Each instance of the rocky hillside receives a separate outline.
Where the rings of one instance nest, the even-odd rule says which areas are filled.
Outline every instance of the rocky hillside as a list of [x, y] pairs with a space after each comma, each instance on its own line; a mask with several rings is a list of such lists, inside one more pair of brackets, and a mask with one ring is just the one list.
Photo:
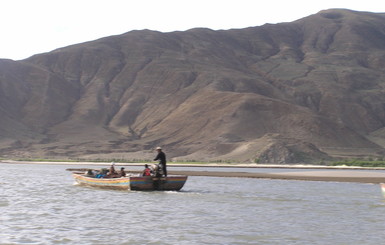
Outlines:
[[382, 157], [385, 144], [385, 14], [361, 12], [332, 8], [290, 23], [270, 24], [250, 28], [215, 31], [208, 29], [193, 29], [182, 32], [164, 33], [146, 30], [137, 31], [58, 49], [48, 53], [36, 55], [22, 61], [0, 60], [0, 153], [2, 157], [27, 157], [152, 159], [154, 146], [163, 146], [169, 158], [189, 160], [227, 160], [247, 162], [274, 163], [319, 162], [335, 157]]

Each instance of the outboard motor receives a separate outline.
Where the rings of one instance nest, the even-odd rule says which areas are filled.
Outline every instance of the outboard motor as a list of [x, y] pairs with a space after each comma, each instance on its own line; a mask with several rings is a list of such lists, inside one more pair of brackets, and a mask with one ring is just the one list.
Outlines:
[[163, 171], [160, 165], [158, 164], [153, 164], [151, 167], [151, 168], [153, 172], [153, 176], [157, 177], [161, 177], [163, 175]]

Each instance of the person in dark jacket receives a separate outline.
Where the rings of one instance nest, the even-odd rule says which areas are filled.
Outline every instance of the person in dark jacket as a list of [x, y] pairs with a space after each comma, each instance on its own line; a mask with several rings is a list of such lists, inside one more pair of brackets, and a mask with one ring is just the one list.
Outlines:
[[155, 161], [159, 160], [159, 165], [160, 165], [163, 171], [164, 176], [167, 177], [166, 159], [166, 154], [163, 152], [161, 147], [157, 147], [156, 150], [158, 153], [155, 159], [153, 160]]
[[121, 177], [125, 177], [126, 175], [126, 173], [124, 169], [126, 168], [122, 167], [121, 166], [120, 175]]

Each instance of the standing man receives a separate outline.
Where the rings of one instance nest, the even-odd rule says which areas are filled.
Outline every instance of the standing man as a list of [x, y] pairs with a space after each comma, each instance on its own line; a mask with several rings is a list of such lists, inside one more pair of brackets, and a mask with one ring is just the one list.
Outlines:
[[158, 153], [155, 159], [154, 160], [154, 161], [159, 160], [159, 163], [161, 166], [165, 177], [167, 177], [166, 159], [166, 154], [163, 152], [161, 147], [157, 147], [156, 150]]

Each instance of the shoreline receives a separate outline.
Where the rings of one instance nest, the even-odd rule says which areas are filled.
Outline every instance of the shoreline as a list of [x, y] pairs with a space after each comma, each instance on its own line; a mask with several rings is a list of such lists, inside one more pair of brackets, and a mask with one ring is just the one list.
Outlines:
[[[385, 168], [368, 168], [360, 167], [338, 166], [301, 165], [284, 165], [238, 164], [178, 164], [168, 163], [168, 167], [192, 167], [225, 168], [270, 168], [293, 169], [298, 169], [299, 171], [293, 172], [269, 172], [265, 173], [235, 172], [206, 171], [186, 170], [175, 170], [169, 169], [169, 175], [176, 175], [198, 176], [217, 177], [226, 177], [249, 178], [275, 179], [290, 180], [319, 181], [345, 182], [368, 183], [377, 184], [385, 182], [385, 172], [370, 172], [370, 170], [385, 170]], [[111, 163], [79, 162], [36, 162], [20, 161], [2, 160], [0, 163], [9, 164], [31, 164], [54, 165], [71, 165], [75, 167], [77, 165], [104, 166], [108, 167]], [[116, 166], [142, 166], [146, 163], [115, 163]], [[84, 168], [73, 168], [71, 169], [66, 169], [69, 171], [84, 170]], [[128, 171], [126, 172], [138, 173], [142, 171]], [[301, 169], [305, 169], [308, 171], [300, 171]], [[309, 171], [309, 169], [313, 169], [315, 171]], [[338, 171], [329, 171], [331, 170], [340, 170]]]
[[227, 177], [250, 178], [272, 179], [289, 180], [314, 181], [341, 182], [345, 182], [366, 183], [377, 184], [385, 182], [385, 173], [360, 172], [348, 170], [342, 170], [337, 173], [333, 173], [330, 171], [316, 171], [292, 172], [270, 173], [257, 173], [235, 172], [227, 172], [205, 171], [169, 171], [170, 174], [196, 176], [219, 177]]
[[[167, 166], [180, 167], [199, 167], [222, 168], [266, 168], [289, 169], [313, 169], [348, 170], [385, 170], [385, 167], [362, 167], [341, 165], [339, 166], [312, 165], [302, 164], [267, 164], [245, 163], [179, 163], [167, 162]], [[29, 164], [52, 165], [87, 165], [106, 166], [110, 166], [112, 162], [83, 162], [49, 161], [28, 161], [6, 160], [0, 160], [0, 165], [1, 163], [12, 164]], [[126, 163], [116, 162], [115, 165], [118, 166], [144, 166], [144, 164], [154, 164], [157, 162], [139, 163]]]

